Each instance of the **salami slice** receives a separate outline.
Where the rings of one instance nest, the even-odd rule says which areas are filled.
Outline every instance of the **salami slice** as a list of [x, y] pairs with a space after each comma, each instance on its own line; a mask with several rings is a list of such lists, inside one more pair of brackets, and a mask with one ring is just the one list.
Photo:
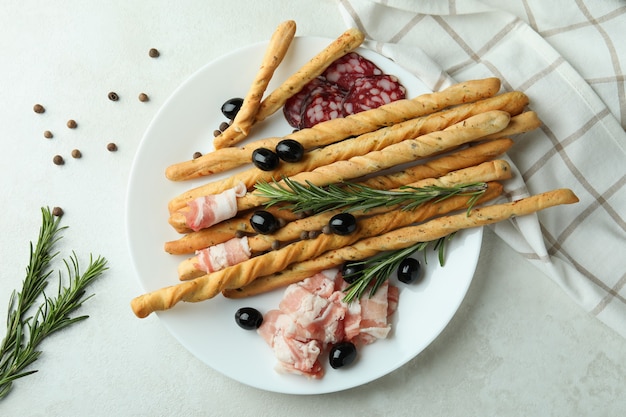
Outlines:
[[306, 84], [301, 90], [286, 101], [283, 108], [283, 112], [288, 124], [295, 128], [300, 128], [301, 124], [301, 118], [303, 106], [305, 102], [309, 97], [312, 91], [323, 85], [327, 85], [327, 81], [321, 77], [317, 77]]
[[392, 75], [383, 74], [359, 78], [355, 80], [347, 94], [343, 103], [343, 114], [348, 115], [358, 113], [362, 111], [369, 110], [391, 102], [405, 98], [406, 94], [406, 89], [400, 84], [398, 78]]
[[326, 84], [316, 87], [310, 94], [303, 104], [301, 118], [300, 128], [309, 128], [321, 122], [345, 116], [342, 109], [345, 97], [345, 93], [336, 86], [330, 84]]
[[350, 52], [332, 63], [324, 72], [322, 75], [328, 81], [337, 85], [344, 90], [348, 91], [356, 79], [364, 77], [383, 74], [382, 70], [380, 69], [372, 62], [355, 52]]

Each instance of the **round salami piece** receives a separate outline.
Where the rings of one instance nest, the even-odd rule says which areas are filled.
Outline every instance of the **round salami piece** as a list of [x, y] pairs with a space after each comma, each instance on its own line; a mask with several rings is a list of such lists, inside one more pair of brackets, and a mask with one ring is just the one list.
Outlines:
[[301, 90], [286, 101], [283, 108], [284, 115], [289, 125], [295, 128], [300, 128], [301, 124], [301, 117], [304, 103], [309, 97], [312, 91], [320, 87], [328, 84], [326, 80], [321, 77], [317, 77], [306, 84]]
[[347, 92], [355, 81], [358, 78], [383, 74], [382, 70], [380, 69], [372, 62], [355, 52], [350, 52], [332, 63], [321, 75], [328, 81], [335, 84]]
[[376, 108], [382, 105], [390, 103], [397, 100], [404, 99], [406, 95], [406, 89], [400, 84], [398, 78], [392, 75], [383, 74], [358, 78], [354, 81], [343, 102], [343, 111], [344, 115], [349, 115]]
[[335, 85], [329, 84], [319, 86], [312, 91], [303, 104], [301, 118], [300, 128], [309, 128], [321, 122], [345, 116], [342, 110], [345, 97], [345, 93]]

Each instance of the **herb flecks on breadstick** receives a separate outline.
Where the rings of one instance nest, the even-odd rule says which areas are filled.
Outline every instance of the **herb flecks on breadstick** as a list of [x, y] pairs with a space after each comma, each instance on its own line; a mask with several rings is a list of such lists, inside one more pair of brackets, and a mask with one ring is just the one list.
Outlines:
[[262, 98], [269, 83], [275, 71], [283, 59], [294, 37], [296, 29], [296, 22], [289, 20], [282, 23], [277, 27], [270, 40], [264, 55], [259, 69], [248, 92], [244, 98], [242, 106], [229, 127], [218, 136], [214, 138], [214, 147], [217, 149], [227, 147], [237, 143], [246, 138], [255, 121], [258, 112], [260, 107]]
[[421, 95], [412, 99], [398, 100], [371, 110], [365, 111], [341, 118], [334, 119], [320, 123], [308, 129], [303, 129], [280, 138], [270, 138], [253, 142], [241, 147], [228, 147], [204, 154], [198, 158], [172, 165], [166, 168], [165, 174], [168, 179], [175, 181], [182, 181], [222, 172], [249, 163], [254, 150], [260, 147], [274, 149], [277, 143], [284, 138], [296, 139], [307, 150], [327, 145], [354, 136], [369, 132], [404, 121], [433, 113], [454, 105], [473, 102], [496, 95], [501, 86], [498, 78], [488, 78], [456, 84], [442, 91]]

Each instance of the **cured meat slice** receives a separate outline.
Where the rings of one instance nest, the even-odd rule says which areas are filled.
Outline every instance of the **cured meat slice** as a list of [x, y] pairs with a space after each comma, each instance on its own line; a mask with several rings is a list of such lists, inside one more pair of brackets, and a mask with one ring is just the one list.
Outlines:
[[311, 91], [309, 95], [303, 104], [301, 118], [300, 128], [309, 128], [321, 122], [345, 116], [343, 115], [343, 104], [345, 97], [345, 93], [336, 86], [329, 84], [318, 86], [318, 87]]
[[246, 236], [242, 238], [233, 238], [225, 242], [202, 250], [196, 251], [198, 262], [196, 268], [206, 272], [212, 272], [220, 270], [226, 267], [240, 263], [250, 258], [251, 254]]
[[372, 62], [355, 52], [350, 52], [332, 63], [324, 72], [322, 75], [328, 81], [335, 84], [346, 91], [350, 89], [355, 80], [359, 78], [364, 77], [383, 74], [382, 70], [380, 69]]
[[187, 225], [191, 230], [196, 231], [209, 227], [222, 221], [234, 217], [237, 213], [237, 203], [236, 198], [245, 195], [247, 190], [244, 182], [239, 182], [236, 186], [221, 193], [213, 195], [199, 197], [189, 202], [188, 203], [189, 210], [184, 213]]
[[343, 114], [348, 115], [358, 113], [362, 111], [373, 109], [388, 103], [405, 98], [406, 94], [406, 89], [400, 84], [398, 78], [392, 75], [383, 74], [379, 75], [369, 76], [356, 79], [347, 94], [343, 103]]
[[306, 84], [301, 90], [286, 101], [283, 108], [283, 113], [289, 125], [295, 128], [299, 128], [301, 124], [302, 112], [303, 105], [314, 89], [328, 84], [325, 79], [321, 77], [317, 77]]

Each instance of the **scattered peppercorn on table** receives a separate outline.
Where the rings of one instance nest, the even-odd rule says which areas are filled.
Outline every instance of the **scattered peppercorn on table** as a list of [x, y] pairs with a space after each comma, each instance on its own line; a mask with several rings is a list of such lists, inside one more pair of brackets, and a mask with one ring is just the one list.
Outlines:
[[[412, 2], [359, 0], [303, 2], [246, 0], [241, 2], [192, 0], [181, 4], [113, 1], [103, 5], [76, 3], [69, 7], [39, 0], [27, 9], [22, 4], [4, 5], [0, 20], [4, 33], [0, 45], [3, 52], [0, 139], [4, 148], [0, 189], [5, 203], [0, 242], [0, 316], [7, 317], [13, 291], [21, 289], [32, 243], [38, 239], [42, 207], [47, 207], [64, 228], [45, 295], [56, 297], [57, 270], [66, 277], [64, 261], [75, 253], [82, 268], [98, 256], [106, 257], [108, 269], [86, 289], [90, 297], [69, 317], [90, 316], [52, 335], [36, 347], [42, 354], [24, 370], [37, 372], [16, 379], [0, 404], [2, 416], [219, 415], [224, 416], [417, 415], [536, 415], [622, 415], [626, 409], [623, 382], [626, 378], [626, 330], [620, 317], [624, 279], [620, 249], [625, 249], [624, 109], [622, 73], [605, 73], [626, 66], [626, 45], [615, 28], [626, 22], [626, 13], [616, 4], [599, 6], [588, 0], [572, 5], [572, 14], [550, 11], [551, 5], [533, 5], [511, 0], [497, 13], [473, 10], [476, 4], [457, 0], [438, 10]], [[128, 202], [160, 193], [169, 197], [145, 216], [160, 219], [141, 241], [147, 252], [177, 263], [195, 254], [188, 241], [173, 242], [180, 236], [168, 223], [172, 213], [184, 206], [181, 182], [166, 179], [166, 168], [181, 161], [180, 154], [150, 154], [150, 163], [158, 174], [152, 187], [128, 187], [140, 168], [133, 162], [147, 150], [142, 139], [166, 109], [176, 108], [164, 148], [182, 148], [190, 164], [207, 158], [213, 139], [232, 127], [220, 122], [222, 102], [230, 113], [243, 104], [229, 99], [246, 96], [253, 81], [232, 83], [243, 70], [238, 65], [216, 73], [218, 91], [192, 91], [194, 108], [175, 105], [177, 95], [207, 63], [269, 39], [275, 29], [286, 20], [296, 22], [294, 46], [302, 36], [333, 40], [353, 26], [366, 35], [364, 46], [393, 59], [395, 65], [412, 70], [430, 90], [442, 90], [456, 82], [495, 77], [501, 81], [501, 93], [527, 95], [524, 114], [535, 113], [542, 125], [497, 141], [511, 180], [503, 180], [503, 201], [569, 187], [581, 201], [540, 212], [536, 218], [521, 217], [482, 229], [474, 258], [467, 258], [468, 288], [455, 288], [459, 295], [449, 315], [436, 330], [414, 358], [383, 371], [345, 389], [324, 389], [333, 378], [354, 378], [388, 345], [399, 359], [417, 347], [402, 345], [394, 327], [413, 326], [418, 319], [396, 311], [388, 337], [358, 351], [338, 352], [320, 380], [271, 372], [266, 387], [247, 385], [202, 361], [203, 354], [180, 338], [181, 329], [172, 327], [166, 317], [201, 308], [209, 321], [226, 302], [241, 303], [235, 288], [227, 288], [233, 298], [189, 303], [138, 320], [128, 304], [133, 298], [159, 288], [161, 282], [179, 283], [177, 270], [162, 270], [150, 289], [138, 277], [143, 261], [131, 251], [136, 235], [130, 223], [138, 216]], [[218, 334], [191, 321], [183, 331], [226, 352], [255, 355], [248, 349], [267, 348], [255, 331], [259, 318], [254, 310], [233, 308]], [[277, 390], [271, 380], [282, 378], [310, 387], [310, 396], [301, 391]], [[419, 281], [401, 289], [398, 306], [402, 306], [402, 291], [425, 293], [424, 303], [445, 304], [445, 298], [430, 299]], [[577, 35], [574, 29], [604, 34], [597, 44], [566, 41]], [[244, 359], [232, 361], [241, 375], [273, 367], [273, 362], [251, 366]], [[288, 141], [285, 158], [298, 161], [310, 151]], [[256, 139], [267, 138], [264, 121], [243, 125]], [[586, 54], [605, 52], [610, 64], [598, 69]], [[252, 241], [252, 250], [261, 253], [277, 248], [260, 238]], [[294, 239], [313, 241], [322, 232], [298, 229]], [[206, 115], [206, 125], [187, 124], [189, 113]], [[274, 77], [288, 77], [280, 69], [293, 64], [289, 50]], [[437, 255], [406, 273], [436, 267]], [[189, 148], [188, 141], [206, 137], [206, 147]], [[281, 227], [260, 216], [254, 221], [270, 228]], [[259, 69], [261, 53], [258, 59], [240, 63]], [[186, 190], [208, 182], [192, 178]], [[232, 169], [242, 178], [249, 165]], [[220, 148], [224, 156], [240, 143]], [[183, 266], [196, 274], [194, 260]], [[283, 118], [282, 109], [267, 118]], [[554, 15], [568, 20], [549, 23]], [[164, 229], [172, 241], [160, 240]], [[264, 313], [277, 305], [261, 305]], [[317, 49], [302, 52], [312, 58]], [[351, 364], [334, 370], [338, 362]]]

